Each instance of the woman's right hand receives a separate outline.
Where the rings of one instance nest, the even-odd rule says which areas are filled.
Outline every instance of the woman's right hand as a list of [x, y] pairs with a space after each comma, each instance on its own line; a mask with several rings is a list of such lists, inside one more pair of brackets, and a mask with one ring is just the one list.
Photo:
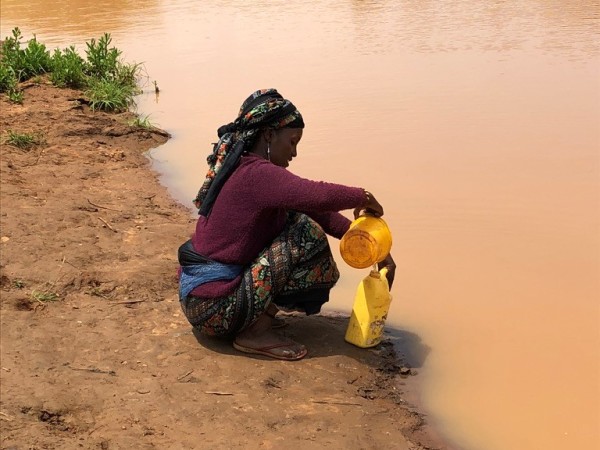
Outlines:
[[372, 193], [364, 189], [366, 199], [365, 203], [361, 207], [357, 207], [354, 211], [354, 215], [355, 219], [359, 217], [360, 213], [364, 210], [368, 214], [378, 217], [383, 216], [384, 213], [382, 205], [376, 200]]
[[389, 288], [391, 289], [394, 282], [396, 266], [391, 254], [388, 254], [386, 258], [377, 264], [377, 268], [380, 272], [384, 267], [388, 269], [386, 276], [389, 284]]

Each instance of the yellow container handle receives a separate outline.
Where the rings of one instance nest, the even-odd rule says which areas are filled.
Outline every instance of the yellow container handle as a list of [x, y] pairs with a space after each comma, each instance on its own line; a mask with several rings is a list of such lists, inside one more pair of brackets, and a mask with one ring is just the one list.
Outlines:
[[[371, 272], [371, 276], [377, 277], [377, 276], [385, 278], [388, 272], [388, 268], [387, 267], [383, 267], [380, 271], [377, 271], [374, 267]], [[376, 274], [378, 275], [375, 275]]]

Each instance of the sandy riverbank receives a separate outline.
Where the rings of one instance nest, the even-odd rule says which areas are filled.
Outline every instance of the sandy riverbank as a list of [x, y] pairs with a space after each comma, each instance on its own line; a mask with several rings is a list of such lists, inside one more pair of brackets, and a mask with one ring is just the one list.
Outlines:
[[[432, 438], [421, 416], [407, 408], [401, 389], [400, 364], [386, 345], [374, 350], [359, 350], [342, 341], [347, 319], [331, 317], [291, 317], [286, 333], [307, 345], [310, 356], [294, 364], [238, 354], [226, 341], [196, 337], [179, 310], [176, 288], [176, 249], [193, 229], [194, 220], [189, 210], [174, 201], [151, 169], [144, 152], [167, 141], [168, 135], [162, 131], [133, 128], [126, 123], [132, 116], [93, 112], [79, 101], [81, 92], [30, 83], [24, 86], [24, 105], [11, 104], [3, 94], [0, 99], [2, 136], [1, 155], [1, 404], [0, 415], [2, 449], [124, 449], [267, 448], [412, 449], [445, 448]], [[7, 130], [42, 133], [45, 143], [24, 151], [3, 142]]]

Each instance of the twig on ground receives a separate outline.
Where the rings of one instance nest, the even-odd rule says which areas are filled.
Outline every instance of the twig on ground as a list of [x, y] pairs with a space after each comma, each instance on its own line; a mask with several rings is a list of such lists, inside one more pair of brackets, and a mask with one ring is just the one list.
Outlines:
[[269, 378], [263, 382], [266, 387], [271, 387], [279, 389], [281, 389], [281, 387], [279, 383], [275, 380], [273, 378]]
[[208, 394], [225, 396], [229, 396], [234, 395], [233, 393], [217, 391], [206, 391], [203, 393]]
[[11, 421], [15, 418], [5, 413], [0, 411], [0, 418], [7, 421]]
[[177, 380], [182, 380], [188, 376], [193, 373], [193, 369], [191, 370], [190, 370], [184, 374], [178, 377], [177, 376]]
[[102, 222], [111, 230], [116, 233], [117, 233], [117, 230], [110, 225], [106, 220], [101, 217], [98, 217], [98, 219]]
[[147, 301], [143, 299], [140, 300], [128, 300], [111, 303], [113, 305], [132, 304], [141, 303]]
[[89, 430], [88, 436], [89, 436], [96, 431], [104, 426], [105, 425], [100, 425], [94, 428], [90, 431]]
[[350, 402], [338, 401], [316, 400], [311, 400], [312, 403], [325, 404], [343, 405], [354, 406], [363, 406], [359, 403]]
[[35, 165], [37, 165], [39, 162], [44, 151], [44, 149], [42, 148], [39, 153], [34, 164]]
[[74, 367], [70, 365], [67, 365], [70, 369], [80, 371], [86, 371], [94, 373], [107, 374], [112, 376], [116, 376], [116, 372], [113, 370], [104, 370], [94, 367], [88, 368], [84, 368]]
[[50, 283], [50, 289], [52, 289], [53, 290], [57, 284], [65, 275], [62, 271], [64, 266], [64, 264], [66, 261], [66, 256], [63, 256], [59, 269], [56, 280], [54, 282]]
[[87, 198], [88, 203], [89, 203], [93, 206], [102, 209], [110, 210], [120, 212], [122, 211], [118, 209], [115, 209], [99, 205], [92, 202], [88, 199]]
[[73, 264], [65, 259], [64, 258], [64, 262], [65, 262], [80, 272], [82, 272], [82, 270], [78, 267]]

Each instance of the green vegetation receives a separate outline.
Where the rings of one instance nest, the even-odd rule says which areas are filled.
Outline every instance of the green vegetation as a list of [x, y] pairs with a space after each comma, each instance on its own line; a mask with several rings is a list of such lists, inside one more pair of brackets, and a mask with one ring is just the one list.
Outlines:
[[11, 102], [15, 103], [22, 104], [24, 96], [23, 97], [23, 92], [15, 89], [11, 89], [11, 90], [7, 92], [8, 97]]
[[44, 44], [39, 43], [35, 37], [29, 41], [26, 47], [22, 48], [21, 40], [22, 36], [19, 28], [15, 28], [12, 32], [12, 37], [8, 37], [4, 40], [2, 48], [2, 59], [1, 64], [10, 68], [17, 81], [24, 81], [36, 75], [49, 72], [51, 68], [51, 59], [49, 53]]
[[109, 34], [105, 34], [96, 42], [95, 38], [86, 43], [87, 48], [86, 50], [88, 70], [89, 75], [96, 78], [113, 79], [118, 77], [120, 63], [119, 58], [122, 52], [115, 48], [108, 48], [112, 40]]
[[134, 127], [148, 129], [152, 129], [156, 127], [150, 122], [149, 115], [147, 115], [142, 117], [140, 116], [136, 117], [135, 119], [129, 122], [129, 125]]
[[23, 97], [18, 88], [18, 83], [47, 73], [50, 81], [56, 86], [82, 89], [89, 98], [92, 109], [120, 112], [128, 109], [133, 105], [134, 96], [141, 92], [138, 85], [143, 68], [141, 64], [127, 64], [120, 59], [122, 52], [111, 45], [112, 38], [107, 32], [97, 40], [93, 39], [86, 43], [85, 58], [78, 54], [76, 48], [72, 46], [63, 50], [57, 49], [51, 54], [43, 43], [38, 42], [35, 36], [25, 45], [21, 42], [22, 36], [18, 27], [12, 31], [12, 36], [6, 37], [2, 44], [0, 56], [0, 92], [6, 93], [13, 102], [22, 103]]
[[91, 79], [85, 92], [90, 99], [90, 108], [110, 111], [126, 111], [133, 102], [133, 98], [135, 91], [130, 85], [123, 85], [107, 79]]
[[28, 149], [34, 146], [43, 144], [45, 142], [44, 138], [40, 134], [28, 133], [22, 133], [14, 132], [11, 130], [7, 130], [7, 135], [5, 139], [5, 143], [9, 144], [22, 149]]
[[18, 82], [17, 77], [12, 67], [9, 66], [3, 63], [3, 59], [0, 63], [0, 92], [8, 92], [15, 89]]
[[86, 85], [86, 75], [84, 70], [85, 62], [78, 54], [74, 46], [62, 50], [56, 48], [52, 56], [52, 71], [50, 74], [50, 81], [58, 87], [69, 87], [79, 89]]
[[59, 295], [53, 292], [47, 291], [42, 291], [44, 292], [34, 290], [31, 294], [31, 298], [41, 303], [45, 303], [54, 301], [58, 300], [59, 296]]

